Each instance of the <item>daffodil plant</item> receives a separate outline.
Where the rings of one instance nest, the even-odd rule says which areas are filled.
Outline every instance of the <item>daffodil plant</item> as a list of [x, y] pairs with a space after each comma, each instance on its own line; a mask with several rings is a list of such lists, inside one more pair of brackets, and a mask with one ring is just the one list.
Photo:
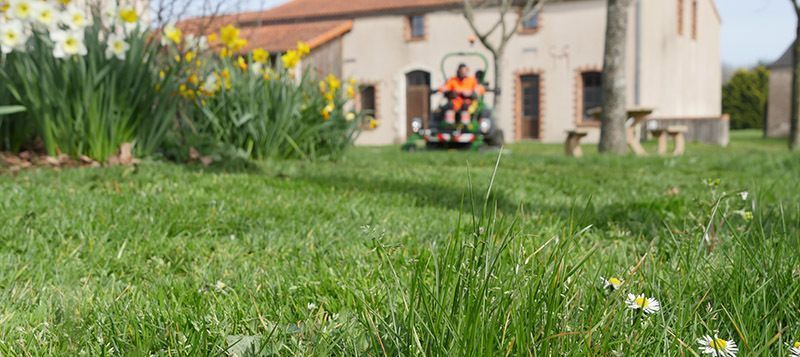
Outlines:
[[[308, 72], [298, 77], [302, 60], [312, 51], [306, 43], [298, 43], [296, 47], [280, 55], [271, 56], [265, 49], [250, 48], [247, 40], [241, 37], [241, 30], [228, 24], [206, 38], [193, 38], [191, 42], [206, 44], [202, 46], [189, 45], [188, 50], [175, 54], [175, 61], [187, 63], [180, 76], [179, 95], [193, 105], [190, 114], [180, 116], [187, 121], [181, 128], [188, 128], [184, 136], [203, 138], [188, 141], [209, 141], [237, 150], [244, 156], [255, 158], [278, 157], [297, 157], [311, 159], [324, 157], [335, 158], [351, 145], [358, 132], [362, 115], [353, 110], [351, 101], [355, 95], [355, 83], [350, 83], [344, 88], [340, 79], [330, 74], [318, 87], [315, 80]], [[174, 27], [168, 26], [162, 35], [168, 42], [181, 43], [181, 36]]]
[[0, 145], [13, 151], [25, 143], [40, 139], [49, 155], [64, 153], [75, 156], [85, 155], [102, 162], [118, 151], [122, 143], [134, 143], [137, 154], [147, 155], [157, 149], [172, 120], [177, 99], [171, 94], [178, 90], [171, 84], [171, 72], [159, 77], [158, 65], [160, 45], [150, 40], [147, 31], [140, 24], [141, 10], [131, 6], [118, 6], [115, 1], [103, 1], [99, 7], [66, 0], [9, 0], [0, 9], [0, 80], [0, 105], [22, 105], [28, 110], [0, 122]]

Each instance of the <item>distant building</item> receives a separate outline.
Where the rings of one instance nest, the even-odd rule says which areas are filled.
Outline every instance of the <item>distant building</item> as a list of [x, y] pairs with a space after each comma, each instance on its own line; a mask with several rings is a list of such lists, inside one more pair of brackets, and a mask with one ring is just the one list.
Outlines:
[[792, 68], [793, 49], [791, 45], [782, 56], [768, 67], [770, 71], [768, 100], [766, 121], [764, 127], [765, 136], [775, 138], [788, 137], [790, 128], [791, 102]]
[[[361, 82], [359, 107], [373, 111], [380, 124], [376, 129], [363, 132], [357, 143], [375, 145], [403, 142], [410, 133], [410, 121], [416, 117], [426, 117], [429, 108], [437, 102], [428, 100], [428, 89], [442, 84], [455, 70], [457, 62], [448, 63], [444, 75], [440, 69], [440, 59], [450, 52], [477, 51], [491, 58], [478, 42], [472, 46], [468, 40], [472, 33], [461, 12], [464, 0], [293, 0], [267, 11], [236, 14], [214, 20], [212, 24], [236, 23], [254, 47], [262, 47], [273, 52], [286, 51], [300, 41], [308, 42], [314, 50], [304, 64], [314, 67], [321, 74], [332, 73]], [[586, 111], [601, 104], [601, 95], [606, 6], [605, 0], [566, 0], [547, 4], [538, 16], [524, 22], [506, 49], [503, 78], [503, 101], [496, 117], [508, 141], [531, 139], [546, 142], [563, 142], [566, 129], [600, 126]], [[635, 0], [631, 13], [627, 57], [628, 102], [630, 106], [654, 107], [653, 118], [664, 122], [688, 125], [698, 135], [688, 137], [723, 145], [727, 144], [727, 121], [721, 114], [720, 18], [714, 0]], [[497, 9], [486, 8], [476, 12], [477, 22], [486, 29], [496, 18]], [[598, 130], [587, 139], [596, 141], [600, 135]], [[487, 80], [494, 79], [491, 62]], [[214, 25], [204, 27], [202, 31], [214, 30]], [[474, 71], [480, 62], [470, 61]]]

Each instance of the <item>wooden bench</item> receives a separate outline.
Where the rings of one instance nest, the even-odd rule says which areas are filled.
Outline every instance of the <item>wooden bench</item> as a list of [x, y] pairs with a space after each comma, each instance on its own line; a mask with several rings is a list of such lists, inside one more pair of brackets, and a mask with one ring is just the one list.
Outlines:
[[655, 129], [651, 130], [652, 135], [658, 140], [658, 151], [659, 155], [666, 155], [668, 151], [668, 140], [671, 136], [674, 140], [675, 145], [673, 153], [674, 156], [679, 156], [685, 154], [685, 135], [688, 131], [688, 126], [676, 125], [663, 128]]
[[589, 130], [582, 128], [578, 128], [567, 131], [567, 138], [565, 142], [565, 152], [567, 156], [576, 157], [582, 157], [583, 155], [582, 149], [580, 143], [581, 140], [589, 134]]

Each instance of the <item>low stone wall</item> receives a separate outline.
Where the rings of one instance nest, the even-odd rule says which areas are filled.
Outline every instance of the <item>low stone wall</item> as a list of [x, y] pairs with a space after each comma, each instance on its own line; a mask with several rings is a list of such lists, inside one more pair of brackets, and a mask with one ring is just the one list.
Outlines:
[[702, 118], [656, 118], [648, 120], [645, 126], [648, 130], [659, 128], [664, 128], [675, 125], [681, 125], [689, 127], [686, 136], [687, 141], [694, 142], [698, 142], [715, 145], [726, 146], [729, 144], [729, 139], [730, 123], [728, 114], [720, 117]]

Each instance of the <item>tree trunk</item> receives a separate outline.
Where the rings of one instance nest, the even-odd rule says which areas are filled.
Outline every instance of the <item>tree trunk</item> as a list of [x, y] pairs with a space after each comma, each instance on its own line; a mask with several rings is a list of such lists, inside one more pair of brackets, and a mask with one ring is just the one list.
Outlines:
[[798, 13], [798, 21], [796, 31], [796, 38], [793, 47], [792, 65], [793, 73], [792, 78], [790, 124], [789, 143], [790, 150], [796, 150], [800, 149], [800, 40], [800, 13]]
[[604, 153], [625, 154], [628, 148], [626, 139], [625, 124], [627, 120], [625, 63], [627, 38], [628, 16], [630, 0], [608, 0], [605, 51], [603, 73], [603, 100], [601, 120], [601, 134], [599, 146], [599, 151]]
[[502, 51], [497, 53], [493, 53], [494, 71], [495, 82], [494, 85], [495, 91], [493, 97], [493, 106], [492, 110], [496, 119], [500, 114], [500, 108], [502, 104], [501, 97], [502, 99], [502, 65], [503, 55]]

